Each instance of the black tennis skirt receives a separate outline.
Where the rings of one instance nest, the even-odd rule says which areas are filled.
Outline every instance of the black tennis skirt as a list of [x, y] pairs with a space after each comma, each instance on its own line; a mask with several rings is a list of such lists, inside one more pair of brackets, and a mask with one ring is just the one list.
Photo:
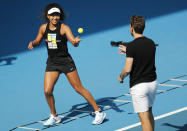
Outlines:
[[49, 72], [58, 71], [58, 72], [66, 74], [74, 71], [75, 69], [76, 71], [76, 67], [74, 62], [71, 56], [66, 56], [68, 57], [54, 57], [52, 58], [48, 57], [46, 64], [47, 64], [46, 68], [46, 72]]

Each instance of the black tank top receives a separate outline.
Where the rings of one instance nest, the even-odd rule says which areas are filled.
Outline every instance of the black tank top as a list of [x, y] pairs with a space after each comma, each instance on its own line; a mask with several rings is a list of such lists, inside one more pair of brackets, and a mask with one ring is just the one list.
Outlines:
[[50, 58], [61, 57], [65, 57], [70, 56], [68, 52], [67, 43], [67, 38], [65, 34], [63, 35], [60, 34], [61, 23], [59, 21], [59, 24], [58, 24], [56, 29], [54, 30], [50, 30], [49, 27], [49, 22], [47, 25], [46, 30], [44, 34], [44, 37], [48, 52], [49, 59]]

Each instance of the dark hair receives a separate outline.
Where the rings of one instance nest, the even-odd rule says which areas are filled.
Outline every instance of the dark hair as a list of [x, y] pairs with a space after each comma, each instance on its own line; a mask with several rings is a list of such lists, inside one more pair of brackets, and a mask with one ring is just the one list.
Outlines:
[[42, 18], [45, 22], [46, 21], [49, 19], [47, 18], [48, 12], [49, 10], [54, 7], [59, 8], [61, 13], [60, 14], [60, 20], [63, 21], [64, 20], [66, 16], [63, 9], [59, 4], [55, 3], [50, 3], [52, 4], [48, 4], [44, 9], [42, 14]]
[[143, 17], [141, 16], [133, 15], [135, 16], [132, 16], [130, 21], [131, 23], [130, 22], [131, 26], [132, 27], [133, 27], [136, 33], [141, 34], [143, 33], [145, 26], [145, 21]]

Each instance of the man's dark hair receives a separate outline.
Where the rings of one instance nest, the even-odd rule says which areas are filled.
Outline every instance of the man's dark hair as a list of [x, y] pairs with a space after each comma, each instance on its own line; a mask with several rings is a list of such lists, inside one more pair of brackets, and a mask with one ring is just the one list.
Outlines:
[[131, 27], [133, 27], [136, 33], [140, 34], [144, 34], [143, 33], [145, 26], [145, 21], [143, 17], [141, 16], [133, 15], [135, 16], [132, 16], [130, 21]]
[[48, 11], [52, 8], [56, 7], [56, 8], [60, 9], [60, 13], [61, 11], [60, 16], [60, 20], [63, 21], [64, 20], [66, 16], [63, 9], [59, 4], [55, 3], [50, 3], [52, 4], [49, 4], [45, 7], [43, 11], [42, 18], [45, 22], [46, 21], [48, 20], [47, 15], [48, 15]]

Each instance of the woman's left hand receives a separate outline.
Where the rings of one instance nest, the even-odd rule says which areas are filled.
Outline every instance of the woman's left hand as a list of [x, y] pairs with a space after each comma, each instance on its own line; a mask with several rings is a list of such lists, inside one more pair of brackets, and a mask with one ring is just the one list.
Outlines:
[[79, 42], [83, 39], [78, 38], [80, 37], [78, 36], [74, 39], [73, 43], [75, 44], [72, 44], [76, 47], [80, 46], [79, 45]]
[[74, 43], [78, 43], [83, 39], [78, 38], [80, 37], [78, 36], [74, 39]]

